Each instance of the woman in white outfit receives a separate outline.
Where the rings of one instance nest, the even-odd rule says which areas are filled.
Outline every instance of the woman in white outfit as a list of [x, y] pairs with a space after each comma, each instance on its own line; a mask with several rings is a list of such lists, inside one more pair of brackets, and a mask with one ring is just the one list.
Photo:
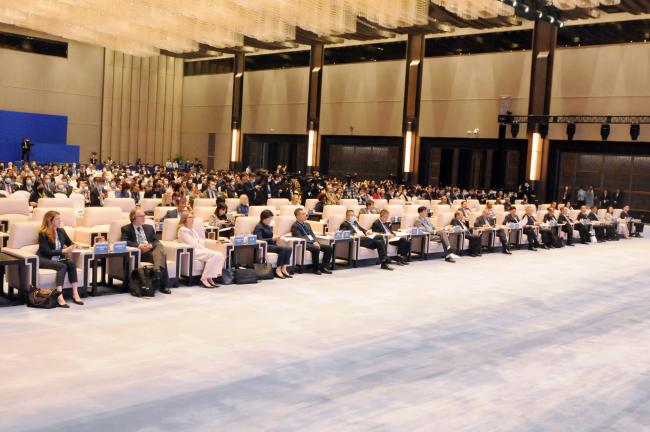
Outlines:
[[203, 286], [207, 288], [213, 288], [218, 286], [214, 280], [221, 275], [224, 263], [224, 257], [221, 252], [210, 249], [205, 246], [205, 240], [200, 237], [193, 227], [194, 219], [193, 213], [187, 211], [182, 213], [178, 224], [177, 237], [180, 242], [188, 244], [194, 247], [194, 259], [205, 263], [205, 265], [200, 280]]

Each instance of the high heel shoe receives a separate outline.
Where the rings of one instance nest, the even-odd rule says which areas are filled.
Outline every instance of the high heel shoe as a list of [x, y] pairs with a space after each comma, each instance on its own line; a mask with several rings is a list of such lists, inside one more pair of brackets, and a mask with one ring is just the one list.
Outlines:
[[73, 298], [72, 300], [74, 304], [79, 305], [84, 305], [84, 302], [80, 300], [78, 301]]
[[218, 283], [216, 282], [214, 278], [213, 279], [209, 279], [209, 283], [215, 288], [219, 287]]
[[275, 275], [276, 277], [280, 279], [286, 279], [286, 278], [282, 271], [277, 269], [276, 268]]
[[214, 288], [214, 286], [207, 281], [204, 281], [202, 280], [200, 281], [202, 285], [206, 288]]
[[286, 274], [284, 271], [281, 271], [281, 272], [285, 277], [286, 278], [293, 278], [293, 276], [287, 272]]

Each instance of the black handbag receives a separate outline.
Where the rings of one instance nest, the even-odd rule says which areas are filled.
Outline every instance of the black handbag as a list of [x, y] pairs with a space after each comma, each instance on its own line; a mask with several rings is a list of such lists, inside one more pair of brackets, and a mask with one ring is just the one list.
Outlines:
[[132, 295], [138, 297], [154, 297], [156, 290], [160, 288], [161, 284], [160, 277], [160, 273], [149, 267], [142, 268], [139, 268], [132, 271], [129, 281], [129, 290]]
[[30, 290], [27, 294], [27, 298], [26, 305], [29, 307], [47, 309], [51, 309], [57, 307], [58, 305], [56, 298], [58, 297], [59, 293], [54, 289], [35, 288]]
[[235, 284], [241, 285], [242, 284], [256, 284], [258, 280], [257, 275], [254, 269], [241, 268], [234, 270], [234, 278]]
[[271, 264], [255, 263], [254, 266], [254, 270], [258, 280], [270, 280], [274, 278], [274, 273]]
[[234, 280], [234, 275], [232, 270], [230, 269], [223, 269], [221, 275], [218, 279], [218, 283], [222, 285], [228, 285], [233, 284]]

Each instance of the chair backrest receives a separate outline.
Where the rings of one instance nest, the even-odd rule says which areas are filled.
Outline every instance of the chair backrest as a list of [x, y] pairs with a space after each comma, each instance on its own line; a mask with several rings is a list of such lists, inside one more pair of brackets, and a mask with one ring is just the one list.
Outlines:
[[607, 210], [605, 209], [598, 209], [597, 214], [598, 218], [600, 219], [604, 218], [605, 215]]
[[63, 193], [57, 192], [59, 193], [55, 193], [54, 196], [56, 198], [68, 198], [68, 196], [64, 193]]
[[216, 206], [210, 207], [205, 206], [207, 207], [194, 207], [193, 209], [193, 213], [195, 217], [196, 218], [200, 218], [207, 221], [215, 212], [217, 207]]
[[76, 227], [77, 225], [77, 215], [75, 209], [69, 208], [42, 208], [38, 207], [34, 209], [32, 215], [31, 220], [35, 221], [42, 222], [43, 218], [48, 211], [55, 211], [59, 212], [60, 216], [63, 226]]
[[471, 211], [469, 217], [469, 221], [470, 227], [473, 227], [476, 220], [481, 214], [481, 212], [475, 211]]
[[386, 205], [388, 204], [388, 200], [384, 199], [373, 199], [373, 200], [375, 204], [375, 209], [380, 210]]
[[177, 235], [178, 225], [180, 218], [166, 218], [163, 222], [163, 227], [161, 236], [161, 240], [166, 241], [174, 241], [177, 239]]
[[361, 209], [365, 207], [366, 206], [358, 205], [346, 205], [346, 210], [353, 210], [355, 215], [358, 216]]
[[449, 206], [451, 207], [449, 208], [452, 213], [454, 213], [460, 209], [461, 208], [461, 204], [457, 204], [455, 200], [455, 202]]
[[578, 216], [580, 212], [578, 209], [573, 209], [575, 210], [569, 210], [569, 217], [573, 220], [575, 221]]
[[235, 221], [235, 227], [234, 231], [235, 235], [242, 235], [251, 234], [259, 221], [259, 217], [251, 216], [244, 216], [238, 217]]
[[155, 208], [161, 204], [162, 200], [161, 198], [143, 198], [139, 201], [140, 207], [144, 212], [154, 211]]
[[347, 207], [349, 205], [359, 205], [359, 204], [358, 200], [354, 199], [341, 199], [339, 203], [339, 204]]
[[0, 214], [18, 214], [22, 215], [29, 216], [30, 212], [30, 207], [28, 201], [23, 199], [13, 199], [9, 198], [0, 200]]
[[622, 209], [614, 209], [614, 210], [613, 214], [615, 218], [620, 218], [621, 212], [622, 214]]
[[277, 209], [284, 205], [290, 205], [290, 200], [285, 198], [268, 198], [266, 204], [267, 206], [271, 206]]
[[501, 213], [505, 212], [505, 210], [504, 205], [500, 204], [493, 204], [492, 208], [496, 214], [497, 212]]
[[480, 208], [480, 201], [477, 199], [469, 199], [467, 200], [469, 208], [473, 210]]
[[344, 215], [337, 214], [333, 214], [328, 217], [327, 224], [327, 232], [325, 233], [331, 234], [337, 231], [339, 231], [341, 225], [345, 219]]
[[108, 225], [115, 220], [123, 220], [122, 209], [119, 207], [90, 207], [85, 209], [84, 215], [81, 222], [81, 226], [86, 227], [91, 227], [99, 225]]
[[383, 206], [383, 209], [389, 211], [390, 216], [393, 217], [401, 217], [404, 213], [404, 206], [402, 205], [396, 205], [391, 204]]
[[280, 207], [280, 210], [279, 215], [282, 216], [289, 216], [294, 217], [294, 213], [297, 208], [303, 208], [304, 210], [304, 207], [300, 205], [284, 205]]
[[74, 208], [74, 205], [72, 199], [66, 197], [64, 198], [40, 198], [38, 201], [38, 207], [57, 208], [64, 208], [62, 207]]
[[345, 206], [341, 205], [325, 205], [324, 208], [322, 217], [324, 218], [322, 219], [328, 219], [332, 215], [341, 215], [345, 216], [346, 208]]
[[514, 206], [517, 210], [517, 212], [521, 211], [525, 211], [525, 209], [527, 205], [519, 204], [515, 204]]
[[524, 201], [520, 199], [516, 199], [515, 201], [515, 205], [518, 205], [522, 203]]
[[432, 206], [432, 210], [433, 214], [436, 214], [440, 212], [451, 212], [451, 206], [448, 204], [437, 204], [439, 205], [434, 205]]
[[227, 207], [227, 211], [230, 212], [235, 212], [237, 208], [239, 205], [239, 198], [226, 198], [225, 202]]
[[213, 198], [195, 198], [193, 201], [193, 208], [202, 207], [216, 207], [216, 200]]
[[537, 221], [542, 222], [544, 218], [544, 217], [547, 213], [547, 211], [542, 210], [538, 210], [536, 213], [536, 217]]
[[421, 199], [417, 200], [413, 203], [417, 206], [415, 207], [423, 206], [427, 207], [429, 209], [431, 208], [432, 202], [429, 200], [424, 200]]
[[413, 214], [418, 214], [417, 209], [421, 206], [417, 205], [407, 205], [403, 207], [404, 211], [403, 212], [404, 215]]
[[128, 213], [136, 206], [135, 201], [131, 198], [106, 198], [104, 201], [104, 207], [118, 207], [122, 209], [122, 212]]
[[28, 199], [31, 193], [25, 190], [19, 190], [17, 191], [16, 191], [10, 195], [9, 194], [9, 198], [23, 198]]
[[418, 216], [417, 212], [415, 213], [409, 213], [402, 215], [400, 227], [402, 229], [407, 229], [413, 227], [416, 219], [418, 218]]
[[122, 227], [129, 223], [122, 220], [111, 221], [109, 228], [109, 231], [106, 239], [110, 242], [115, 242], [121, 240], [121, 231]]
[[70, 194], [70, 198], [72, 202], [74, 210], [83, 210], [85, 207], [85, 198], [82, 194], [74, 192]]
[[441, 228], [446, 226], [450, 223], [454, 216], [454, 213], [450, 212], [440, 212], [440, 210], [437, 214], [436, 219], [436, 226], [437, 228]]
[[250, 206], [248, 216], [252, 216], [256, 217], [259, 222], [259, 217], [264, 210], [269, 210], [275, 215], [276, 208], [272, 206], [267, 205], [265, 206]]
[[392, 198], [389, 202], [388, 204], [396, 206], [401, 206], [405, 205], [406, 201], [404, 199]]
[[286, 234], [291, 232], [291, 226], [295, 223], [296, 219], [293, 215], [289, 216], [281, 215], [274, 218], [274, 234], [282, 236]]
[[305, 208], [307, 211], [314, 210], [315, 207], [319, 200], [311, 198], [309, 199], [307, 199], [305, 203]]
[[36, 245], [38, 242], [38, 235], [41, 223], [38, 221], [16, 221], [9, 226], [9, 237], [7, 247], [16, 249], [31, 245]]
[[173, 210], [177, 208], [173, 206], [161, 206], [159, 207], [154, 208], [154, 212], [153, 216], [155, 220], [159, 220], [160, 218], [164, 217], [166, 213], [170, 210]]
[[550, 204], [540, 204], [539, 209], [539, 211], [546, 211], [549, 206], [550, 208]]
[[375, 220], [379, 219], [379, 214], [362, 214], [360, 215], [359, 216], [359, 225], [365, 230], [366, 230], [370, 229]]

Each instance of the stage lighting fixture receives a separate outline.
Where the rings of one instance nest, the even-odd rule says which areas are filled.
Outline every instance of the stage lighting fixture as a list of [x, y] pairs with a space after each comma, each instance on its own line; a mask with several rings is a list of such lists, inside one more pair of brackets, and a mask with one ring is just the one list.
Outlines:
[[607, 123], [603, 123], [601, 126], [600, 133], [602, 140], [605, 141], [608, 139], [610, 132], [610, 125]]
[[568, 122], [566, 129], [567, 136], [569, 141], [573, 141], [575, 133], [576, 133], [576, 127], [575, 123], [571, 123], [573, 122], [569, 123]]
[[516, 138], [519, 132], [520, 128], [520, 126], [518, 122], [514, 122], [512, 123], [511, 124], [511, 130], [512, 138]]
[[636, 122], [634, 123], [632, 123], [630, 127], [630, 136], [633, 141], [635, 141], [639, 138], [640, 132], [640, 124]]

